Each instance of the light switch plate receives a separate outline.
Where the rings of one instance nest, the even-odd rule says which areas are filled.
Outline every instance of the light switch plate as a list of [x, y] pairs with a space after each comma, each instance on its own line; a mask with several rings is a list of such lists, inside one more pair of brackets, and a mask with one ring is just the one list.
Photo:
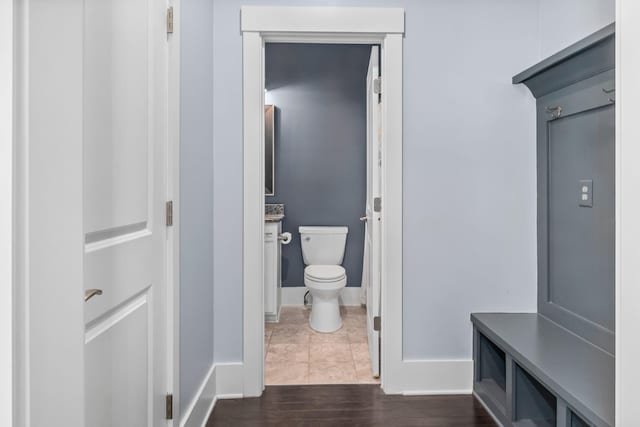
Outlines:
[[580, 185], [579, 188], [579, 206], [584, 207], [593, 207], [593, 180], [586, 179], [578, 181]]

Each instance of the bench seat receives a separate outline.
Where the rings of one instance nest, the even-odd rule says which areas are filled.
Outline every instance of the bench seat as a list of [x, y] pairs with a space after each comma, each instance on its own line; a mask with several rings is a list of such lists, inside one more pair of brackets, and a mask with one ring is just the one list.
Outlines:
[[[538, 381], [573, 412], [588, 422], [599, 427], [614, 427], [615, 381], [615, 360], [614, 356], [582, 339], [543, 316], [535, 313], [476, 313], [471, 315], [474, 330], [504, 351], [508, 358]], [[508, 389], [505, 394], [509, 399], [514, 392]], [[558, 418], [563, 420], [570, 415], [558, 414]], [[505, 409], [513, 404], [505, 401]]]

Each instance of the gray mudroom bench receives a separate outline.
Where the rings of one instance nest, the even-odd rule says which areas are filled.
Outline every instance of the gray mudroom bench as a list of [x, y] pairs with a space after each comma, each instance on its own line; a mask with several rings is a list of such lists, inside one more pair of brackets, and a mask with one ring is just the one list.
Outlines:
[[556, 426], [560, 427], [597, 426], [614, 426], [614, 393], [615, 361], [612, 355], [593, 345], [543, 316], [535, 313], [480, 313], [471, 315], [474, 328], [474, 392], [503, 425], [526, 426]]
[[473, 326], [474, 394], [503, 426], [611, 427], [615, 425], [615, 106], [615, 25], [612, 24], [513, 77], [513, 84], [525, 84], [536, 99], [537, 111], [538, 313], [473, 313], [470, 318]]

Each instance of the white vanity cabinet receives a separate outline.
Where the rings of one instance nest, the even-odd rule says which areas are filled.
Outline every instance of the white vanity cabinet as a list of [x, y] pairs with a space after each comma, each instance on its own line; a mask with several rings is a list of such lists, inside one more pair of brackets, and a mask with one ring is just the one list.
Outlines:
[[278, 322], [279, 318], [281, 303], [281, 245], [278, 237], [281, 232], [281, 221], [265, 223], [264, 250], [264, 301], [265, 321], [270, 322]]

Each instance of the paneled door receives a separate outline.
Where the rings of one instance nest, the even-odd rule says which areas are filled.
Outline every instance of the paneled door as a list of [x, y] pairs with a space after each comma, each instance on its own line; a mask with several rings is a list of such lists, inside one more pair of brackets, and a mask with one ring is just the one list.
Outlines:
[[165, 398], [167, 392], [166, 253], [167, 137], [168, 45], [166, 26], [167, 2], [160, 0], [84, 0], [83, 80], [83, 178], [85, 363], [85, 425], [92, 427], [134, 427], [166, 425]]
[[367, 78], [367, 177], [365, 255], [363, 278], [363, 285], [366, 289], [367, 330], [368, 336], [368, 344], [373, 376], [378, 377], [380, 373], [380, 332], [376, 320], [380, 315], [381, 285], [381, 231], [379, 202], [381, 186], [381, 130], [379, 90], [379, 46], [372, 46]]

